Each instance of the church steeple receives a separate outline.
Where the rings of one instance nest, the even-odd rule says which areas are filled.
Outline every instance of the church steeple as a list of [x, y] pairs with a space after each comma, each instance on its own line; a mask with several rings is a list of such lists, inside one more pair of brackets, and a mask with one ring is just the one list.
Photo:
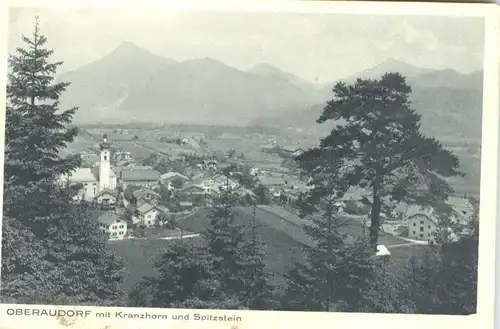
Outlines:
[[99, 192], [107, 188], [110, 188], [110, 171], [111, 173], [110, 164], [110, 145], [107, 139], [107, 134], [104, 134], [102, 141], [100, 144], [101, 158], [99, 170]]
[[100, 144], [100, 147], [101, 151], [105, 149], [109, 149], [110, 148], [110, 144], [108, 142], [107, 136], [106, 132], [103, 136], [102, 141]]

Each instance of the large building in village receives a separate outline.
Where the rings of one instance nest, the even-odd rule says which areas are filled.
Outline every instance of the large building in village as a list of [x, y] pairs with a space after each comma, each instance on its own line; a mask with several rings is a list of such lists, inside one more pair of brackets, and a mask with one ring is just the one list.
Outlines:
[[[431, 243], [435, 243], [435, 233], [439, 226], [439, 218], [434, 209], [415, 206], [410, 206], [405, 213], [405, 220], [407, 220], [408, 230], [408, 236], [410, 239], [426, 241]], [[475, 210], [469, 200], [457, 197], [449, 197], [446, 203], [451, 207], [452, 211], [451, 218], [452, 222], [462, 225], [466, 225], [471, 219]], [[452, 238], [455, 238], [458, 232], [450, 228], [450, 234]]]
[[105, 133], [99, 146], [100, 156], [100, 162], [92, 167], [86, 168], [77, 168], [71, 174], [63, 176], [61, 179], [64, 183], [76, 184], [80, 183], [84, 186], [75, 197], [76, 200], [95, 201], [99, 203], [114, 203], [116, 200], [116, 189], [119, 184], [124, 188], [128, 185], [145, 186], [153, 186], [159, 181], [160, 173], [155, 170], [148, 168], [128, 168], [113, 167], [111, 164], [111, 157], [110, 144]]
[[62, 177], [63, 182], [73, 184], [81, 183], [83, 186], [82, 190], [75, 196], [76, 199], [90, 201], [94, 200], [101, 192], [108, 191], [114, 191], [117, 186], [117, 174], [111, 169], [111, 160], [110, 145], [108, 142], [107, 137], [105, 134], [99, 146], [100, 148], [100, 162], [95, 166], [88, 168], [78, 168], [70, 174]]

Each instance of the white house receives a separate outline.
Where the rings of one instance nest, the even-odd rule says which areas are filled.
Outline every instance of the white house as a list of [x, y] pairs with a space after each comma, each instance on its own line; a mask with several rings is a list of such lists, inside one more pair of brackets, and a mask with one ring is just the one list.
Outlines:
[[127, 230], [127, 223], [123, 220], [118, 217], [116, 213], [110, 212], [105, 212], [98, 217], [97, 220], [99, 223], [99, 227], [104, 231], [108, 233], [111, 240], [117, 240], [122, 239], [126, 236]]
[[418, 240], [427, 241], [431, 243], [435, 243], [435, 238], [434, 233], [437, 229], [437, 219], [434, 214], [432, 210], [425, 210], [418, 207], [412, 206], [406, 214], [407, 223], [408, 227], [408, 238]]
[[105, 134], [100, 145], [100, 161], [99, 165], [91, 168], [77, 168], [70, 174], [61, 176], [60, 180], [64, 185], [65, 183], [72, 184], [82, 184], [83, 188], [78, 193], [75, 197], [76, 200], [81, 200], [92, 201], [98, 194], [100, 192], [104, 190], [115, 190], [117, 183], [117, 176], [110, 166], [110, 146], [107, 140], [107, 135]]
[[238, 187], [238, 184], [232, 180], [222, 175], [216, 175], [206, 178], [202, 178], [196, 181], [195, 181], [193, 185], [201, 187], [204, 189], [206, 194], [217, 194], [223, 189], [227, 187], [235, 189], [234, 188]]
[[[406, 212], [404, 217], [408, 222], [408, 232], [409, 238], [431, 242], [435, 242], [434, 232], [437, 231], [439, 219], [434, 210], [435, 209], [426, 209], [416, 206], [410, 206]], [[472, 218], [474, 212], [474, 208], [470, 201], [464, 198], [454, 197], [449, 197], [446, 203], [452, 208], [451, 221], [458, 224], [463, 225], [467, 224]], [[452, 228], [450, 228], [452, 236], [456, 236], [459, 232], [455, 232]]]
[[164, 207], [147, 204], [143, 204], [137, 208], [137, 215], [133, 217], [133, 222], [137, 224], [142, 224], [148, 227], [151, 227], [155, 225], [157, 221], [159, 215], [162, 214], [168, 213], [168, 209]]

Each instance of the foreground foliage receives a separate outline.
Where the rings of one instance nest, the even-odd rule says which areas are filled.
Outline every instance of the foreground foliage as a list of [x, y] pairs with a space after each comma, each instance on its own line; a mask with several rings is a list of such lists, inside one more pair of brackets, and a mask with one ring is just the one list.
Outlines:
[[125, 296], [121, 288], [122, 276], [122, 264], [107, 248], [106, 237], [99, 228], [90, 211], [85, 205], [74, 204], [72, 197], [80, 187], [63, 186], [59, 181], [61, 175], [67, 174], [80, 165], [80, 159], [76, 156], [61, 158], [59, 151], [73, 141], [77, 133], [76, 128], [67, 128], [77, 108], [61, 111], [58, 107], [58, 99], [69, 84], [60, 82], [54, 83], [55, 70], [63, 63], [50, 63], [49, 58], [53, 51], [44, 47], [47, 40], [40, 32], [37, 20], [32, 38], [22, 36], [27, 48], [17, 48], [17, 54], [9, 57], [10, 72], [8, 78], [6, 116], [3, 223], [2, 228], [2, 277], [1, 294], [3, 300], [20, 303], [118, 305], [123, 304]]

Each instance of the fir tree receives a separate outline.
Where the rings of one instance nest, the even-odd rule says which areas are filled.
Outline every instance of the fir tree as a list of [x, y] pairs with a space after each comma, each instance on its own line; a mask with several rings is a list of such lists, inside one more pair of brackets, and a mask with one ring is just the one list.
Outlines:
[[27, 47], [17, 49], [17, 55], [10, 55], [7, 91], [4, 179], [4, 194], [5, 198], [4, 215], [15, 218], [31, 228], [34, 234], [39, 238], [43, 233], [45, 222], [54, 209], [54, 203], [50, 197], [54, 191], [53, 181], [62, 175], [70, 172], [80, 164], [79, 157], [60, 158], [59, 150], [71, 143], [76, 135], [76, 128], [67, 128], [76, 109], [74, 108], [60, 112], [58, 106], [59, 97], [69, 84], [65, 83], [53, 83], [56, 70], [63, 62], [49, 63], [49, 57], [54, 52], [43, 47], [48, 39], [40, 33], [38, 19], [35, 24], [32, 38], [21, 36]]
[[243, 260], [244, 268], [243, 273], [245, 289], [241, 298], [243, 306], [252, 310], [267, 310], [275, 307], [274, 302], [272, 297], [273, 293], [273, 289], [269, 283], [271, 278], [270, 274], [267, 270], [263, 259], [264, 255], [262, 251], [262, 241], [259, 239], [257, 231], [258, 226], [256, 216], [256, 204], [254, 199], [252, 218], [249, 227], [249, 233], [243, 247]]
[[40, 258], [40, 252], [42, 252], [42, 244], [27, 227], [23, 225], [16, 219], [4, 216], [2, 220], [2, 284], [1, 288], [2, 292], [2, 302], [7, 303], [28, 303], [34, 300], [39, 300], [41, 292], [47, 291], [47, 283], [45, 269], [50, 265]]
[[156, 288], [157, 288], [155, 279], [151, 280], [151, 277], [144, 277], [139, 282], [134, 285], [128, 294], [127, 299], [127, 307], [153, 307], [153, 303], [152, 299]]
[[57, 216], [53, 216], [42, 243], [42, 250], [48, 250], [44, 258], [52, 264], [53, 270], [48, 274], [52, 284], [51, 292], [54, 297], [52, 304], [58, 304], [63, 302], [57, 300], [61, 297], [70, 298], [76, 304], [107, 306], [121, 306], [125, 305], [126, 295], [122, 289], [123, 279], [123, 263], [107, 246], [108, 235], [100, 229], [92, 209], [86, 204], [73, 205], [68, 202], [68, 207], [65, 213]]
[[242, 276], [244, 269], [242, 261], [243, 255], [244, 237], [244, 233], [242, 225], [236, 222], [235, 214], [233, 209], [236, 204], [237, 197], [228, 185], [221, 189], [220, 194], [214, 201], [210, 215], [210, 226], [206, 231], [205, 235], [207, 240], [208, 248], [212, 257], [212, 264], [223, 287], [225, 293], [236, 296], [244, 290], [245, 284]]
[[[306, 225], [305, 230], [312, 239], [314, 245], [310, 246], [304, 246], [307, 256], [305, 264], [297, 264], [287, 278], [288, 284], [287, 299], [289, 300], [288, 307], [297, 308], [304, 308], [316, 311], [331, 311], [335, 310], [337, 301], [336, 298], [337, 279], [336, 274], [345, 249], [345, 236], [339, 232], [339, 228], [343, 226], [343, 222], [336, 215], [336, 208], [333, 199], [329, 199], [326, 204], [322, 217], [312, 217], [312, 225]], [[308, 295], [309, 301], [303, 298]], [[309, 306], [303, 305], [305, 301]]]
[[311, 224], [305, 225], [304, 230], [311, 238], [313, 244], [303, 247], [306, 253], [305, 262], [295, 264], [295, 268], [286, 277], [287, 285], [284, 304], [284, 309], [319, 311], [334, 311], [338, 306], [337, 291], [337, 279], [336, 274], [345, 252], [346, 244], [346, 236], [339, 231], [345, 223], [338, 215], [340, 198], [345, 194], [347, 186], [338, 174], [341, 167], [342, 162], [332, 153], [328, 159], [321, 154], [319, 149], [309, 149], [307, 157], [301, 157], [298, 162], [302, 171], [302, 175], [309, 178], [309, 183], [313, 188], [308, 192], [300, 196], [298, 205], [302, 217], [310, 216]]
[[336, 295], [339, 305], [338, 310], [348, 312], [395, 313], [405, 313], [411, 310], [411, 305], [408, 304], [403, 293], [405, 286], [401, 280], [390, 272], [388, 268], [390, 260], [381, 258], [373, 254], [369, 240], [362, 237], [357, 239], [346, 247], [343, 256], [336, 272], [336, 278], [337, 288]]
[[305, 226], [305, 231], [311, 238], [312, 244], [304, 247], [306, 254], [305, 262], [297, 263], [295, 267], [287, 276], [287, 286], [283, 308], [292, 310], [360, 312], [364, 311], [375, 312], [379, 311], [394, 312], [403, 309], [404, 305], [399, 294], [399, 285], [390, 283], [385, 279], [388, 275], [385, 264], [377, 259], [366, 236], [349, 236], [342, 232], [348, 232], [347, 225], [351, 225], [339, 212], [342, 204], [341, 200], [350, 186], [350, 182], [344, 174], [345, 163], [338, 150], [314, 148], [306, 151], [307, 156], [300, 157], [298, 163], [301, 167], [303, 176], [308, 177], [311, 190], [300, 197], [298, 203], [302, 217], [308, 216], [313, 223]]
[[143, 283], [137, 287], [144, 287], [146, 282], [151, 295], [149, 301], [149, 305], [136, 305], [145, 299], [135, 291], [133, 295], [135, 305], [140, 306], [165, 307], [178, 307], [197, 304], [197, 308], [203, 308], [204, 303], [214, 302], [222, 299], [218, 281], [213, 271], [210, 259], [204, 248], [183, 243], [182, 241], [169, 246], [165, 253], [155, 263], [155, 267], [159, 275], [155, 278], [144, 278]]
[[417, 258], [414, 256], [410, 258], [405, 279], [408, 284], [407, 299], [414, 305], [415, 313], [426, 314], [430, 314], [434, 313], [439, 303], [435, 288], [436, 286], [437, 278], [441, 269], [441, 261], [439, 258], [437, 247], [430, 247], [421, 257]]
[[[332, 119], [338, 123], [328, 136], [321, 140], [319, 147], [304, 153], [298, 157], [299, 161], [312, 156], [322, 158], [326, 161], [333, 156], [342, 160], [342, 166], [339, 173], [349, 186], [365, 189], [371, 192], [370, 235], [372, 250], [375, 251], [378, 241], [381, 211], [390, 211], [391, 204], [402, 202], [410, 204], [431, 205], [446, 199], [452, 189], [442, 178], [448, 176], [461, 175], [458, 171], [459, 163], [458, 158], [444, 148], [437, 140], [424, 136], [420, 130], [420, 116], [410, 106], [411, 87], [407, 85], [404, 77], [396, 73], [387, 73], [378, 80], [365, 80], [359, 79], [351, 85], [341, 82], [333, 87], [334, 98], [328, 102], [317, 122], [322, 123]], [[428, 189], [422, 194], [422, 189]]]
[[17, 54], [10, 56], [7, 92], [5, 152], [3, 225], [2, 248], [2, 297], [7, 300], [14, 299], [18, 302], [49, 304], [67, 303], [107, 305], [121, 303], [121, 263], [107, 250], [105, 238], [96, 224], [83, 206], [74, 204], [72, 198], [81, 186], [65, 185], [59, 180], [61, 176], [72, 172], [80, 163], [78, 156], [62, 158], [58, 152], [72, 142], [77, 132], [75, 128], [68, 128], [76, 108], [60, 111], [58, 99], [69, 83], [53, 83], [56, 70], [62, 63], [50, 63], [49, 58], [53, 51], [45, 48], [46, 37], [41, 34], [37, 19], [32, 38], [22, 36], [27, 48], [17, 48]]
[[227, 183], [221, 190], [219, 196], [215, 201], [210, 216], [211, 224], [205, 233], [213, 267], [216, 276], [220, 281], [220, 289], [231, 301], [237, 301], [238, 308], [253, 309], [266, 309], [271, 306], [272, 289], [269, 283], [270, 276], [263, 261], [262, 246], [257, 235], [257, 226], [255, 213], [249, 225], [243, 225], [237, 222], [236, 214], [233, 209], [237, 201], [237, 197]]
[[60, 149], [65, 148], [68, 143], [72, 142], [77, 133], [76, 128], [67, 128], [77, 108], [61, 111], [58, 107], [58, 100], [69, 84], [62, 82], [54, 83], [56, 70], [63, 62], [50, 63], [49, 58], [54, 51], [44, 48], [47, 38], [40, 33], [38, 19], [35, 24], [32, 38], [21, 36], [27, 47], [17, 49], [17, 55], [9, 56], [9, 67], [11, 71], [8, 75], [6, 119], [5, 161], [4, 180], [11, 184], [27, 187], [30, 182], [37, 182], [56, 179], [62, 174], [68, 173], [80, 164], [79, 157], [61, 158], [59, 154]]

